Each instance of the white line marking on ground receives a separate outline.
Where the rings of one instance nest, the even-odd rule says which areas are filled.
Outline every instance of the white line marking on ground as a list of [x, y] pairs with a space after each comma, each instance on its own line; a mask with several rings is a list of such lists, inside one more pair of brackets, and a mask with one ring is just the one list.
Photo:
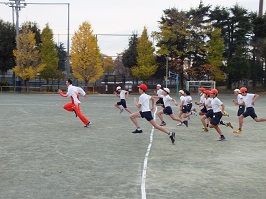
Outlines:
[[[143, 167], [142, 175], [141, 186], [141, 191], [142, 199], [146, 199], [146, 189], [145, 184], [146, 178], [147, 168], [148, 158], [152, 144], [153, 140], [154, 127], [152, 127], [150, 137], [150, 142], [147, 149], [145, 156]], [[154, 121], [156, 118], [157, 106], [154, 113]]]

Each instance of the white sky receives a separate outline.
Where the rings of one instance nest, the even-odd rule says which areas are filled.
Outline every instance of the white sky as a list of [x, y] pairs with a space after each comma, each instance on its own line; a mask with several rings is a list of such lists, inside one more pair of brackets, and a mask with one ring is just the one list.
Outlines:
[[[200, 0], [25, 0], [26, 3], [70, 3], [70, 43], [72, 34], [77, 31], [82, 22], [87, 21], [91, 23], [94, 34], [121, 34], [132, 35], [133, 32], [142, 33], [144, 26], [146, 26], [149, 34], [153, 31], [158, 31], [158, 23], [165, 9], [175, 7], [181, 10], [188, 10], [192, 7], [198, 7]], [[42, 30], [47, 22], [55, 35], [55, 42], [63, 42], [66, 48], [67, 20], [67, 5], [45, 5], [29, 4], [20, 11], [20, 24], [26, 21], [36, 21]], [[98, 35], [99, 46], [101, 50], [101, 52], [110, 56], [115, 56], [119, 53], [123, 52], [128, 46], [128, 40], [130, 36], [104, 36]], [[248, 10], [257, 12], [259, 8], [259, 0], [220, 0], [215, 3], [217, 1], [211, 0], [201, 0], [205, 5], [210, 5], [214, 6], [219, 5], [226, 7], [231, 7], [237, 3]], [[4, 4], [0, 4], [0, 18], [6, 21], [12, 22], [12, 9]], [[9, 2], [9, 0], [0, 0], [0, 2]]]

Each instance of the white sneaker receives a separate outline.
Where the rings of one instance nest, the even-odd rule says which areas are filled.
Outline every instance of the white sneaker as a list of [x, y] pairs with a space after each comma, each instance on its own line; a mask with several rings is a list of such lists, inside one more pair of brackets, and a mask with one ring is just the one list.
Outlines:
[[182, 123], [178, 123], [180, 124], [177, 124], [177, 126], [184, 126], [186, 124]]
[[125, 109], [120, 109], [120, 115], [124, 110]]

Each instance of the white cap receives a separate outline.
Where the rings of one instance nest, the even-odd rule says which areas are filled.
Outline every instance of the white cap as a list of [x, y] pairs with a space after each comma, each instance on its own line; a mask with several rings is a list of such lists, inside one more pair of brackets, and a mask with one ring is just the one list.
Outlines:
[[239, 89], [235, 89], [234, 92], [240, 92], [240, 90]]
[[159, 84], [157, 84], [157, 87], [161, 87], [161, 85]]
[[116, 89], [116, 91], [121, 89], [121, 87], [119, 85]]
[[170, 89], [166, 88], [162, 89], [169, 94], [170, 93]]
[[183, 96], [184, 95], [184, 91], [183, 90], [179, 90], [179, 94], [180, 92]]

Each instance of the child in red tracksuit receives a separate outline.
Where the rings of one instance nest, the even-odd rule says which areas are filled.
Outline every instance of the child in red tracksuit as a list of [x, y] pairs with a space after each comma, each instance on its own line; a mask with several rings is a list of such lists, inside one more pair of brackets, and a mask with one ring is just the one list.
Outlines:
[[80, 92], [86, 99], [88, 97], [82, 88], [78, 87], [72, 85], [72, 80], [70, 79], [66, 81], [66, 84], [68, 88], [68, 90], [66, 94], [62, 92], [63, 91], [59, 89], [58, 91], [61, 96], [64, 97], [69, 97], [71, 98], [71, 102], [64, 105], [64, 109], [68, 111], [73, 112], [74, 111], [76, 115], [85, 125], [84, 127], [88, 127], [90, 123], [90, 122], [81, 112], [80, 107], [80, 103], [81, 103], [78, 96]]

